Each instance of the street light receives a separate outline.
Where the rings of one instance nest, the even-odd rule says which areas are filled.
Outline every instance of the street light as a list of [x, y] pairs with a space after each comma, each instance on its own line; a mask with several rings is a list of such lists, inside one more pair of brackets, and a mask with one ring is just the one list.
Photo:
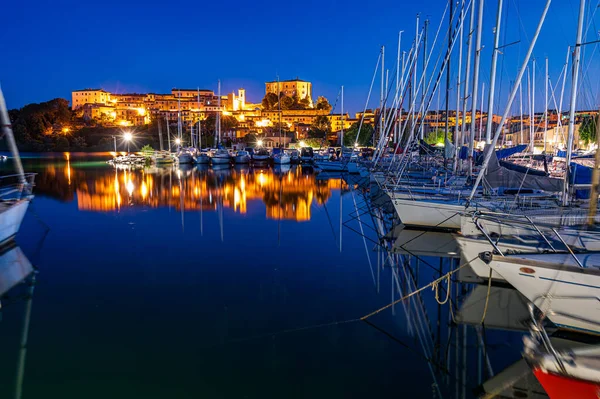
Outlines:
[[260, 147], [263, 145], [263, 140], [259, 139], [257, 142], [257, 146]]
[[130, 143], [132, 139], [133, 136], [132, 136], [131, 132], [127, 131], [128, 132], [125, 132], [123, 137], [124, 139], [127, 143], [127, 151], [129, 154], [130, 150]]
[[299, 144], [301, 148], [304, 147], [306, 147], [306, 145], [305, 141], [301, 140]]

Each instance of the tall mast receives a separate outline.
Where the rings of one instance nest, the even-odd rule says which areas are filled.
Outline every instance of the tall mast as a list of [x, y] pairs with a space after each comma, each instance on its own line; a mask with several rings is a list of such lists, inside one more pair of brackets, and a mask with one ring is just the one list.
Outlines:
[[485, 93], [485, 82], [483, 82], [482, 85], [482, 93], [480, 109], [479, 131], [479, 142], [483, 141], [483, 112]]
[[160, 119], [157, 119], [157, 125], [158, 129], [159, 141], [160, 151], [163, 151], [163, 145], [162, 128], [162, 124]]
[[[565, 206], [569, 204], [568, 194], [569, 190], [570, 165], [573, 146], [574, 132], [575, 116], [577, 100], [579, 75], [580, 69], [581, 51], [581, 47], [583, 31], [583, 26], [586, 0], [580, 0], [580, 5], [576, 43], [574, 53], [572, 76], [571, 93], [568, 130], [566, 162], [566, 166], [563, 199], [563, 205]], [[597, 198], [590, 198], [590, 201], [597, 201]]]
[[[400, 63], [401, 45], [402, 31], [400, 31], [398, 37], [397, 61], [396, 66], [396, 96], [401, 95], [400, 90], [401, 85], [400, 82]], [[397, 119], [395, 124], [394, 135], [394, 144], [397, 144], [399, 141], [399, 127], [400, 119]], [[398, 106], [401, 110], [401, 103], [402, 102], [398, 101]], [[400, 117], [401, 119], [401, 112]]]
[[[445, 110], [445, 119], [444, 142], [444, 154], [446, 154], [446, 148], [448, 140], [449, 132], [449, 103], [450, 93], [451, 71], [451, 62], [449, 57], [446, 69], [446, 87]], [[450, 5], [449, 9], [448, 32], [448, 48], [447, 50], [449, 53], [452, 46], [452, 32], [453, 10], [454, 0], [449, 0]], [[446, 166], [446, 155], [444, 155], [444, 166]]]
[[[472, 176], [472, 156], [474, 148], [474, 144], [476, 127], [476, 119], [478, 100], [479, 79], [480, 67], [480, 62], [482, 47], [482, 34], [483, 16], [484, 0], [480, 0], [479, 5], [478, 12], [477, 29], [475, 50], [474, 69], [473, 84], [471, 122], [470, 128], [471, 132], [469, 139], [469, 151], [468, 156], [469, 176]], [[482, 92], [482, 100], [483, 98], [483, 90]]]
[[517, 93], [518, 85], [521, 81], [525, 71], [525, 67], [528, 63], [540, 33], [549, 9], [552, 0], [547, 0], [534, 35], [531, 41], [522, 66], [519, 70], [518, 76], [512, 89], [505, 109], [503, 113], [502, 118], [497, 128], [491, 144], [485, 154], [485, 158], [469, 197], [469, 201], [472, 200], [484, 174], [485, 174], [498, 139], [501, 133]]
[[460, 111], [461, 89], [461, 73], [462, 67], [463, 47], [464, 31], [463, 27], [464, 11], [465, 1], [461, 1], [459, 32], [460, 36], [459, 41], [459, 54], [457, 74], [456, 99], [455, 132], [454, 142], [455, 146], [455, 159], [453, 167], [454, 172], [456, 172], [458, 166], [460, 145], [462, 141], [462, 134], [460, 122]]
[[384, 64], [385, 48], [383, 45], [381, 48], [381, 55], [382, 59], [381, 68], [381, 83], [380, 104], [379, 127], [379, 136], [382, 141], [384, 139], [382, 135], [383, 133], [383, 119], [384, 97], [385, 69]]
[[528, 97], [529, 119], [529, 134], [530, 150], [533, 155], [534, 149], [534, 143], [533, 120], [532, 112], [531, 91], [531, 75], [529, 72], [529, 68], [527, 68], [527, 83]]
[[342, 84], [341, 89], [341, 141], [341, 146], [340, 159], [343, 155], [344, 141], [344, 87]]
[[[402, 101], [399, 103], [398, 122], [399, 125], [397, 142], [400, 143], [402, 138], [403, 132], [403, 123], [402, 116], [404, 100], [404, 93], [401, 93], [401, 97]], [[401, 77], [402, 81], [401, 87], [405, 86], [404, 85], [404, 81], [406, 69], [406, 62], [405, 64], [406, 53], [407, 52], [403, 51], [402, 56], [402, 73]]]
[[523, 118], [523, 100], [522, 85], [522, 81], [519, 85], [519, 102], [520, 122], [520, 143], [518, 144], [524, 144], [524, 140], [523, 131], [524, 127]]
[[200, 123], [201, 118], [200, 105], [200, 99], [199, 86], [197, 89], [197, 97], [198, 117], [198, 149], [201, 149], [201, 135], [200, 137], [201, 131]]
[[498, 5], [495, 30], [494, 43], [494, 48], [492, 58], [490, 78], [490, 86], [488, 100], [487, 120], [486, 129], [486, 144], [491, 144], [491, 136], [493, 124], [493, 113], [495, 92], [495, 88], [497, 69], [497, 65], [498, 55], [500, 51], [499, 48], [500, 33], [502, 14], [503, 0], [498, 0]]
[[[417, 14], [416, 19], [415, 32], [414, 53], [415, 53], [414, 57], [414, 61], [412, 71], [412, 78], [410, 96], [410, 102], [412, 110], [411, 113], [411, 126], [415, 126], [415, 112], [414, 107], [412, 107], [413, 102], [417, 103], [416, 102], [416, 96], [417, 78], [416, 74], [418, 61], [418, 40], [419, 34], [420, 16], [421, 15]], [[420, 137], [421, 139], [424, 137]]]
[[546, 57], [545, 62], [545, 96], [544, 125], [544, 153], [546, 153], [547, 149], [547, 141], [548, 119], [548, 86], [549, 82], [548, 61], [548, 57]]
[[180, 103], [181, 93], [179, 90], [178, 97], [178, 137], [180, 141], [180, 146], [181, 144], [182, 136], [182, 132], [181, 113], [181, 108]]
[[[464, 83], [463, 91], [462, 104], [462, 124], [461, 128], [462, 134], [461, 141], [461, 145], [465, 145], [467, 138], [466, 131], [466, 126], [467, 104], [469, 93], [469, 87], [470, 73], [472, 53], [473, 35], [474, 26], [475, 22], [475, 13], [474, 4], [472, 4], [470, 11], [470, 23], [468, 32], [467, 51], [467, 59]], [[470, 122], [473, 123], [473, 118]]]
[[532, 103], [531, 110], [531, 136], [532, 154], [535, 144], [535, 135], [536, 131], [535, 124], [535, 87], [536, 65], [536, 60], [537, 59], [533, 58], [532, 63], [532, 86], [531, 105]]
[[167, 127], [167, 131], [168, 147], [168, 151], [171, 152], [170, 134], [169, 120], [168, 115], [168, 113], [165, 117]]
[[218, 100], [217, 121], [217, 147], [221, 142], [221, 87], [220, 80], [218, 80]]
[[[423, 33], [423, 47], [422, 74], [421, 81], [426, 82], [427, 53], [427, 49], [428, 33], [429, 20], [427, 18], [424, 22]], [[425, 104], [426, 94], [425, 84], [422, 91], [422, 98], [421, 102]]]
[[[282, 130], [281, 125], [282, 121], [281, 108], [281, 103], [280, 105], [281, 97], [278, 101], [279, 125], [279, 146], [281, 146], [282, 136]], [[279, 77], [279, 75], [277, 75], [277, 83], [278, 83], [277, 87], [279, 88], [280, 84]]]

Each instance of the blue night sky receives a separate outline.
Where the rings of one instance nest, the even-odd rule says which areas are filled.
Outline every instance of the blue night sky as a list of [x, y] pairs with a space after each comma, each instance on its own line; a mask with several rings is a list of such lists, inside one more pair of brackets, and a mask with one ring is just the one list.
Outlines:
[[[351, 0], [344, 2], [304, 2], [262, 1], [258, 2], [126, 1], [78, 2], [33, 0], [28, 2], [11, 1], [4, 5], [0, 41], [0, 80], [10, 109], [58, 97], [69, 98], [71, 90], [97, 86], [115, 92], [168, 92], [173, 86], [217, 89], [217, 79], [221, 79], [223, 95], [240, 87], [246, 88], [249, 101], [258, 102], [263, 98], [265, 81], [298, 77], [313, 82], [313, 95], [326, 95], [334, 104], [340, 86], [344, 84], [346, 109], [355, 112], [363, 109], [380, 46], [386, 45], [386, 67], [394, 75], [398, 30], [405, 30], [402, 49], [407, 51], [414, 36], [416, 13], [430, 19], [430, 45], [447, 3], [441, 0], [432, 0], [423, 2], [389, 0], [373, 3]], [[538, 62], [536, 84], [536, 109], [543, 108], [544, 90], [544, 57], [549, 56], [551, 80], [555, 84], [563, 67], [568, 45], [574, 43], [579, 2], [575, 0], [562, 1], [554, 0], [535, 52]], [[506, 98], [510, 81], [514, 79], [545, 3], [541, 0], [505, 0], [502, 43], [521, 42], [505, 49], [499, 63], [498, 79], [500, 103]], [[599, 78], [599, 52], [592, 44], [585, 49], [583, 65], [585, 72], [579, 108], [598, 107]], [[488, 0], [486, 4], [483, 43], [482, 78], [487, 86], [493, 41], [493, 29], [497, 3]], [[589, 0], [586, 22], [587, 40], [596, 40], [600, 26], [597, 0]], [[448, 26], [444, 24], [436, 47], [441, 49]], [[378, 83], [370, 105], [377, 106]], [[436, 50], [432, 58], [437, 59], [440, 50]], [[452, 57], [455, 72], [457, 57]]]

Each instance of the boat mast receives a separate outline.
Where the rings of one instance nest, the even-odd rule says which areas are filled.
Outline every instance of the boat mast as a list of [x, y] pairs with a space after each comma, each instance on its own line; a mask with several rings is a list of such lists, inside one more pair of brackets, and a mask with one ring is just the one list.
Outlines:
[[341, 143], [340, 160], [341, 160], [343, 156], [344, 140], [344, 87], [342, 84], [341, 89], [341, 137], [340, 141]]
[[[563, 197], [563, 205], [566, 206], [570, 203], [568, 197], [569, 188], [570, 166], [574, 136], [574, 130], [576, 106], [578, 90], [578, 84], [580, 68], [581, 50], [585, 9], [586, 0], [580, 0], [580, 5], [576, 43], [574, 53], [574, 58], [573, 62], [570, 107], [567, 144], [567, 148]], [[594, 199], [590, 198], [590, 201], [597, 201], [597, 198]]]
[[[475, 140], [476, 119], [478, 99], [480, 65], [480, 61], [482, 48], [482, 34], [483, 16], [484, 0], [480, 0], [479, 4], [478, 13], [477, 28], [475, 49], [474, 70], [473, 83], [471, 122], [470, 129], [471, 133], [469, 138], [468, 163], [469, 169], [468, 176], [472, 176], [474, 142]], [[483, 98], [483, 90], [482, 92], [482, 100]]]
[[549, 81], [548, 62], [548, 57], [546, 57], [545, 62], [545, 100], [544, 123], [544, 153], [546, 153], [547, 149], [547, 141], [548, 119], [548, 85]]
[[[448, 59], [446, 73], [446, 87], [445, 110], [445, 119], [444, 142], [444, 167], [446, 166], [447, 160], [447, 147], [449, 132], [449, 105], [450, 93], [451, 71], [451, 62], [449, 57]], [[453, 12], [454, 0], [449, 0], [449, 9], [448, 32], [448, 47], [447, 51], [450, 52], [452, 45], [452, 30]]]
[[167, 129], [168, 147], [169, 154], [171, 151], [170, 134], [169, 120], [168, 115], [168, 113], [165, 117]]
[[483, 141], [483, 111], [484, 107], [485, 91], [485, 82], [483, 82], [482, 85], [482, 95], [480, 107], [480, 111], [479, 130], [479, 142]]
[[157, 120], [158, 133], [159, 137], [159, 141], [160, 151], [163, 151], [163, 144], [162, 129], [162, 125], [160, 119]]
[[19, 154], [15, 139], [13, 134], [11, 122], [9, 118], [7, 108], [3, 94], [3, 93], [0, 87], [0, 124], [2, 128], [3, 135], [6, 137], [10, 152], [13, 158], [13, 163], [15, 166], [16, 171], [19, 176], [19, 184], [25, 184], [26, 182], [24, 171]]
[[380, 140], [384, 140], [383, 133], [383, 124], [384, 92], [385, 68], [384, 64], [385, 50], [385, 46], [381, 46], [381, 56], [382, 60], [381, 67], [381, 77], [380, 100], [380, 104], [379, 127], [379, 134]]
[[[400, 31], [398, 35], [397, 63], [396, 64], [396, 96], [401, 95], [400, 91], [401, 83], [400, 81], [401, 75], [403, 80], [403, 75], [404, 71], [400, 75], [400, 64], [401, 44], [401, 40], [403, 31]], [[396, 120], [394, 132], [394, 144], [397, 146], [399, 143], [399, 135], [401, 123], [401, 109], [402, 103], [398, 101], [398, 108], [400, 108], [399, 113], [399, 118]]]
[[531, 107], [531, 144], [532, 152], [533, 154], [535, 143], [535, 135], [536, 131], [535, 120], [535, 87], [536, 65], [536, 60], [537, 59], [533, 58], [532, 63], [532, 83], [531, 102], [532, 106]]
[[461, 72], [462, 68], [463, 46], [464, 32], [463, 25], [465, 1], [462, 0], [459, 19], [461, 22], [459, 26], [459, 32], [460, 36], [459, 41], [459, 53], [457, 75], [456, 99], [455, 132], [454, 143], [455, 145], [453, 171], [456, 173], [459, 161], [459, 152], [462, 139], [462, 134], [460, 122], [460, 112], [461, 88]]
[[216, 123], [217, 121], [217, 149], [221, 142], [221, 84], [219, 79], [218, 81], [218, 103], [217, 118]]
[[[415, 33], [414, 64], [412, 70], [412, 81], [410, 84], [411, 88], [410, 93], [409, 103], [411, 108], [410, 110], [411, 114], [411, 125], [413, 128], [413, 131], [416, 124], [415, 119], [415, 111], [412, 105], [414, 101], [416, 104], [416, 95], [417, 79], [416, 75], [418, 60], [418, 40], [419, 34], [420, 14], [417, 14], [416, 17]], [[422, 139], [424, 137], [419, 137]]]
[[180, 146], [181, 148], [182, 140], [182, 132], [181, 113], [180, 100], [181, 96], [181, 92], [179, 90], [178, 97], [178, 138], [180, 141], [179, 147]]
[[490, 84], [488, 100], [486, 131], [486, 144], [491, 144], [491, 135], [493, 124], [493, 114], [495, 90], [497, 67], [498, 54], [500, 53], [499, 46], [502, 15], [503, 0], [498, 0], [498, 4], [494, 40], [494, 47], [492, 57], [490, 77]]
[[[462, 124], [461, 129], [462, 133], [461, 138], [461, 146], [465, 146], [467, 137], [466, 133], [467, 131], [466, 126], [467, 104], [469, 93], [469, 86], [471, 63], [472, 54], [473, 34], [474, 27], [475, 21], [475, 13], [474, 4], [472, 4], [470, 11], [470, 23], [468, 32], [467, 49], [467, 61], [466, 65], [464, 85], [463, 89], [462, 106]], [[473, 123], [473, 120], [470, 122]]]
[[[281, 105], [280, 103], [281, 99], [280, 97], [278, 101], [279, 119], [279, 145], [281, 148], [282, 134], [282, 130], [281, 126], [282, 120], [281, 109]], [[277, 84], [278, 90], [280, 86], [279, 75], [277, 75], [277, 80], [278, 86]]]
[[524, 142], [523, 129], [524, 129], [523, 116], [523, 98], [522, 87], [522, 83], [520, 83], [519, 86], [519, 102], [520, 122], [520, 143], [518, 144], [523, 144]]
[[197, 97], [198, 117], [198, 149], [201, 149], [201, 135], [200, 137], [201, 131], [201, 123], [200, 100], [199, 86], [197, 89]]
[[471, 192], [469, 198], [469, 202], [472, 200], [479, 185], [486, 171], [497, 141], [502, 131], [505, 122], [507, 118], [517, 93], [518, 87], [521, 81], [525, 71], [525, 67], [529, 62], [546, 17], [550, 5], [552, 0], [547, 0], [544, 10], [540, 19], [536, 30], [529, 47], [522, 66], [519, 70], [518, 76], [512, 89], [505, 109], [501, 120], [497, 128], [491, 144], [487, 149], [484, 161]]

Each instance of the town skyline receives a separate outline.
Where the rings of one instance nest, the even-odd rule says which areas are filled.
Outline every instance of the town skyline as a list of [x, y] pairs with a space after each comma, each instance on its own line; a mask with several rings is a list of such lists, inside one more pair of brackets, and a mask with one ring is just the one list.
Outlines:
[[[443, 50], [447, 18], [444, 1], [438, 0], [425, 3], [383, 2], [382, 9], [367, 13], [351, 1], [342, 8], [334, 4], [310, 3], [303, 5], [301, 13], [311, 18], [310, 26], [295, 18], [283, 19], [277, 34], [262, 31], [262, 25], [252, 21], [277, 19], [285, 13], [296, 11], [292, 5], [264, 2], [250, 9], [235, 1], [228, 9], [227, 20], [238, 22], [226, 30], [219, 5], [184, 2], [166, 7], [158, 2], [148, 1], [141, 10], [137, 5], [109, 1], [93, 11], [94, 19], [89, 18], [90, 6], [74, 9], [66, 4], [48, 4], [36, 1], [26, 10], [17, 4], [8, 4], [6, 25], [0, 42], [4, 54], [9, 54], [10, 61], [0, 65], [0, 80], [10, 109], [30, 103], [38, 103], [53, 98], [67, 98], [74, 88], [101, 87], [114, 93], [163, 92], [175, 87], [195, 87], [215, 89], [219, 78], [226, 93], [244, 86], [253, 102], [252, 93], [260, 93], [265, 81], [301, 77], [313, 82], [319, 93], [334, 102], [341, 85], [345, 87], [345, 108], [352, 113], [363, 110], [381, 45], [386, 47], [386, 69], [390, 69], [390, 84], [393, 84], [398, 32], [404, 30], [401, 49], [408, 52], [414, 38], [417, 13], [421, 15], [419, 26], [429, 19], [431, 46], [437, 29], [441, 27], [432, 60]], [[521, 4], [505, 2], [502, 45], [508, 45], [501, 53], [497, 86], [496, 112], [500, 113], [508, 91], [533, 32], [544, 1], [535, 0]], [[553, 3], [533, 56], [537, 59], [535, 111], [543, 110], [544, 62], [548, 56], [550, 80], [556, 86], [564, 65], [567, 49], [575, 40], [576, 12], [570, 4]], [[600, 72], [599, 54], [584, 51], [584, 77], [578, 109], [592, 109], [598, 104], [598, 83], [589, 77]], [[489, 67], [492, 49], [495, 7], [486, 7], [484, 18], [481, 82], [489, 86]], [[52, 32], [53, 42], [48, 46], [41, 46], [38, 38], [47, 32]], [[202, 24], [181, 22], [181, 15], [199, 15]], [[69, 18], [60, 30], [52, 22], [60, 20], [68, 8]], [[377, 83], [368, 108], [375, 108], [379, 97]], [[201, 31], [219, 32], [209, 40], [201, 35]], [[78, 21], [83, 21], [81, 35], [72, 30]], [[585, 31], [587, 40], [596, 39], [592, 28]], [[456, 76], [456, 60], [453, 55], [452, 82]], [[356, 29], [358, 25], [378, 29]], [[36, 48], [35, 57], [29, 50]]]

